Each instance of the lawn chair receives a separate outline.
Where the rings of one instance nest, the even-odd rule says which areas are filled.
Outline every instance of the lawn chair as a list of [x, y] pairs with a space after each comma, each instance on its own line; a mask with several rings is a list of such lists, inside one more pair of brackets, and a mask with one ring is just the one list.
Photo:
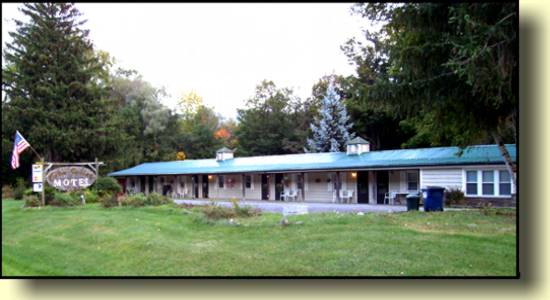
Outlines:
[[297, 199], [297, 191], [295, 190], [290, 190], [286, 195], [285, 199], [290, 199], [290, 201], [296, 201]]
[[397, 194], [396, 192], [389, 192], [385, 194], [384, 200], [384, 204], [389, 204], [393, 205], [395, 201]]
[[353, 190], [340, 190], [340, 199], [341, 199], [343, 203], [351, 203], [353, 196]]

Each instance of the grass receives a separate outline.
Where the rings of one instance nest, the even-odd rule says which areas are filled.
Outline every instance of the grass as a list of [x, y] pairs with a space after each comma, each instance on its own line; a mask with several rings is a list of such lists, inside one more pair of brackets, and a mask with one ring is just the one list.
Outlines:
[[289, 217], [290, 222], [303, 221], [302, 225], [279, 226], [280, 214], [269, 214], [237, 220], [238, 226], [225, 220], [208, 221], [194, 209], [189, 210], [170, 206], [131, 208], [127, 207], [105, 209], [96, 204], [71, 208], [50, 207], [42, 208], [22, 208], [22, 201], [4, 200], [2, 204], [2, 275], [7, 276], [43, 275], [88, 276], [158, 276], [162, 275], [185, 276], [413, 276], [432, 275], [436, 276], [459, 275], [475, 276], [494, 275], [514, 276], [516, 271], [515, 210], [458, 211], [438, 213], [413, 212], [389, 214], [314, 214]]

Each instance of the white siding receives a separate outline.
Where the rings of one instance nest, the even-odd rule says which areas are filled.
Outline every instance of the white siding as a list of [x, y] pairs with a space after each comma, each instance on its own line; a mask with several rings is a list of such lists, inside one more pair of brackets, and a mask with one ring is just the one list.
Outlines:
[[331, 203], [333, 200], [333, 193], [332, 189], [329, 190], [327, 182], [329, 172], [318, 172], [314, 173], [307, 173], [307, 189], [305, 195], [307, 202], [324, 202]]
[[463, 174], [461, 169], [423, 169], [421, 173], [421, 177], [420, 181], [422, 185], [420, 188], [426, 188], [426, 186], [439, 186], [444, 187], [448, 189], [455, 188], [462, 189]]
[[[211, 181], [209, 181], [209, 198], [216, 199], [229, 199], [233, 198], [240, 199], [242, 198], [242, 183], [241, 174], [225, 174], [224, 177], [224, 187], [220, 189], [218, 182], [218, 176], [211, 176], [213, 177]], [[231, 179], [233, 182], [231, 185], [229, 182]]]
[[249, 200], [260, 200], [261, 198], [261, 176], [258, 174], [253, 174], [249, 175], [252, 176], [251, 186], [250, 188], [246, 188], [245, 193], [245, 198]]

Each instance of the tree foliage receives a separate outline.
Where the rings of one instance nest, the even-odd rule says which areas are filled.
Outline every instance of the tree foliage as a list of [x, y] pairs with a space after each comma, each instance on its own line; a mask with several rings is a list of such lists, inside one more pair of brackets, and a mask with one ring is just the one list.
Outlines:
[[312, 138], [307, 140], [308, 146], [308, 151], [313, 152], [334, 152], [343, 151], [347, 142], [354, 137], [354, 134], [349, 132], [352, 125], [349, 121], [349, 117], [345, 106], [336, 90], [334, 80], [330, 80], [325, 95], [322, 101], [319, 116], [311, 126], [312, 134]]
[[[453, 144], [462, 146], [485, 141], [490, 138], [501, 147], [504, 141], [513, 142], [515, 138], [508, 133], [515, 131], [517, 108], [517, 53], [515, 45], [517, 41], [516, 23], [517, 19], [517, 4], [475, 3], [452, 4], [448, 3], [410, 3], [405, 4], [383, 3], [367, 3], [354, 6], [355, 12], [374, 22], [379, 22], [379, 29], [365, 32], [366, 44], [351, 39], [343, 48], [350, 60], [356, 64], [358, 76], [363, 84], [363, 93], [370, 103], [385, 105], [404, 118], [408, 118], [408, 126], [412, 124], [420, 135], [412, 139], [428, 140], [433, 144]], [[503, 155], [510, 166], [511, 160], [507, 159], [507, 153], [503, 150]]]
[[[15, 20], [16, 30], [10, 34], [14, 41], [7, 44], [4, 53], [5, 65], [2, 70], [2, 88], [5, 93], [5, 97], [2, 102], [2, 113], [3, 165], [8, 164], [11, 150], [4, 152], [5, 148], [12, 143], [15, 130], [19, 130], [48, 161], [71, 161], [90, 160], [105, 155], [113, 145], [113, 140], [109, 138], [109, 134], [113, 129], [108, 121], [113, 113], [113, 105], [106, 96], [105, 87], [108, 77], [107, 67], [96, 53], [88, 37], [88, 31], [81, 28], [85, 21], [80, 19], [80, 13], [72, 4], [62, 3], [32, 3], [22, 5], [21, 12], [28, 17], [28, 21]], [[31, 160], [30, 155], [24, 155], [21, 170], [28, 170]]]
[[254, 155], [263, 155], [296, 153], [301, 152], [305, 144], [305, 136], [300, 135], [296, 128], [301, 128], [297, 121], [297, 116], [300, 112], [299, 109], [301, 106], [298, 99], [294, 96], [292, 90], [285, 88], [279, 88], [271, 81], [263, 80], [256, 88], [256, 92], [254, 96], [248, 100], [246, 109], [238, 109], [238, 118], [239, 126], [236, 132], [239, 146], [237, 153], [247, 156]]

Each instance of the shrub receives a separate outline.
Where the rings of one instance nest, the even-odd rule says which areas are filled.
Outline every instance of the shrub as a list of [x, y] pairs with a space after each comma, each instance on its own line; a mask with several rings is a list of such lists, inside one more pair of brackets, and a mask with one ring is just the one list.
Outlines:
[[114, 194], [120, 193], [122, 191], [122, 187], [120, 185], [117, 180], [111, 177], [101, 177], [96, 180], [96, 181], [94, 185], [95, 190], [96, 190], [98, 195], [102, 196], [108, 193], [113, 195]]
[[250, 217], [260, 215], [260, 210], [249, 206], [241, 206], [238, 204], [238, 200], [234, 199], [231, 200], [233, 207], [233, 209], [236, 215], [240, 217]]
[[13, 198], [14, 196], [13, 192], [13, 188], [12, 187], [8, 185], [4, 185], [2, 188], [2, 199], [4, 199]]
[[170, 203], [171, 202], [169, 198], [158, 193], [154, 192], [147, 195], [147, 205], [152, 205], [156, 206]]
[[139, 207], [144, 206], [148, 204], [148, 198], [142, 193], [138, 193], [127, 197], [123, 199], [122, 205], [125, 206]]
[[98, 199], [97, 197], [98, 202], [103, 206], [101, 207], [108, 208], [118, 206], [119, 204], [115, 195], [112, 194], [107, 192], [101, 195], [98, 195]]
[[14, 199], [19, 200], [23, 199], [24, 194], [25, 192], [26, 186], [25, 182], [23, 178], [17, 178], [16, 185], [14, 189], [13, 188], [13, 193]]
[[445, 191], [445, 205], [462, 205], [465, 203], [464, 192], [459, 189], [454, 188], [447, 191]]
[[96, 192], [94, 190], [86, 189], [84, 192], [85, 202], [88, 203], [97, 203], [98, 201], [98, 196]]
[[80, 204], [80, 199], [75, 195], [77, 194], [65, 193], [55, 192], [54, 195], [54, 199], [50, 202], [51, 204], [52, 205], [65, 207], [70, 206], [75, 206]]
[[45, 199], [46, 204], [47, 204], [51, 203], [54, 199], [56, 191], [56, 189], [48, 185], [45, 185], [44, 189]]
[[24, 206], [27, 207], [39, 207], [41, 204], [41, 202], [38, 196], [34, 195], [25, 195], [23, 199], [25, 203]]
[[211, 204], [203, 206], [200, 208], [203, 214], [209, 219], [213, 219], [215, 220], [225, 218], [233, 218], [237, 216], [234, 209], [222, 206], [219, 206], [214, 203]]
[[33, 189], [31, 188], [26, 188], [24, 191], [23, 196], [29, 196], [34, 194]]

